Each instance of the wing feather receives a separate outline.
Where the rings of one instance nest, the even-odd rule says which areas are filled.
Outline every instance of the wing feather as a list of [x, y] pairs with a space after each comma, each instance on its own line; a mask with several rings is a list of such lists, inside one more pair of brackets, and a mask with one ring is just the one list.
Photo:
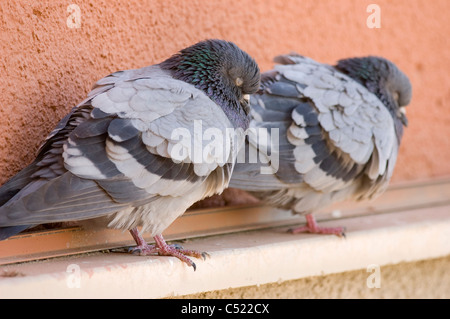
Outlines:
[[[210, 150], [204, 155], [213, 161], [206, 166], [195, 162], [192, 154], [188, 154], [187, 160], [181, 162], [171, 157], [170, 150], [179, 142], [173, 139], [172, 133], [175, 128], [183, 128], [194, 137], [193, 118], [203, 123], [203, 131], [212, 126], [223, 132], [234, 127], [221, 109], [201, 91], [184, 82], [176, 80], [157, 67], [149, 67], [144, 69], [116, 72], [98, 81], [87, 98], [62, 119], [43, 145], [34, 164], [8, 184], [6, 190], [0, 189], [0, 199], [7, 204], [0, 207], [0, 227], [38, 224], [57, 221], [86, 219], [129, 210], [134, 207], [147, 204], [163, 197], [178, 198], [177, 203], [183, 203], [187, 207], [176, 208], [183, 211], [189, 207], [194, 197], [209, 196], [222, 190], [228, 183], [238, 146], [229, 138], [224, 142], [225, 155], [220, 159]], [[134, 225], [141, 217], [122, 213], [116, 223], [123, 225]], [[204, 194], [197, 193], [201, 184], [201, 188]], [[126, 222], [123, 218], [132, 219]]]
[[[275, 149], [284, 150], [279, 152], [279, 170], [270, 177], [259, 174], [261, 163], [244, 166], [238, 164], [230, 183], [232, 187], [242, 188], [253, 192], [257, 196], [273, 204], [278, 204], [299, 212], [309, 211], [327, 203], [350, 196], [369, 197], [383, 189], [392, 174], [399, 142], [396, 138], [393, 118], [380, 100], [361, 85], [332, 67], [298, 55], [288, 55], [275, 58], [280, 64], [263, 76], [265, 80], [261, 94], [254, 95], [251, 100], [253, 120], [252, 127], [271, 128], [278, 127], [282, 133]], [[271, 122], [271, 118], [277, 112], [290, 115], [290, 119], [277, 115], [278, 122]], [[254, 140], [248, 139], [251, 146], [258, 150], [258, 144]], [[266, 152], [259, 150], [264, 158], [270, 155]], [[281, 147], [288, 144], [292, 147]]]

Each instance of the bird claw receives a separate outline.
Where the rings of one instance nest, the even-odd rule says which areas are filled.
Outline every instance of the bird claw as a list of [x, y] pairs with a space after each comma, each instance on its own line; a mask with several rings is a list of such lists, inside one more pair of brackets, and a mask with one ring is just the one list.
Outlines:
[[346, 231], [345, 227], [319, 227], [315, 219], [312, 215], [306, 215], [307, 223], [305, 226], [298, 227], [296, 228], [292, 228], [287, 231], [290, 233], [295, 234], [303, 232], [307, 232], [315, 234], [333, 234], [339, 237], [341, 237], [346, 238], [345, 231]]
[[346, 238], [345, 229], [344, 227], [335, 227], [331, 228], [323, 227], [319, 227], [311, 228], [307, 226], [300, 226], [302, 227], [288, 229], [288, 232], [294, 234], [305, 232], [308, 232], [314, 234], [332, 234], [337, 236], [340, 237]]
[[209, 253], [205, 252], [202, 252], [201, 254], [203, 258], [203, 260], [206, 260], [206, 258], [210, 258], [211, 257]]
[[191, 256], [197, 258], [203, 258], [204, 260], [210, 255], [205, 252], [200, 252], [195, 250], [191, 250], [185, 249], [179, 244], [174, 244], [168, 245], [165, 241], [162, 235], [158, 235], [154, 236], [155, 241], [155, 245], [148, 245], [144, 239], [135, 228], [130, 231], [133, 237], [138, 245], [129, 249], [132, 254], [137, 255], [144, 256], [154, 254], [156, 253], [161, 256], [172, 256], [177, 258], [191, 266], [196, 270], [196, 264], [190, 259], [186, 256]]
[[178, 250], [184, 250], [183, 246], [181, 244], [176, 243], [169, 245]]
[[176, 249], [180, 252], [186, 255], [198, 258], [203, 258], [201, 259], [206, 260], [207, 257], [211, 257], [210, 256], [207, 252], [202, 252], [194, 250], [190, 250], [184, 249], [182, 245], [175, 243], [170, 245], [168, 245]]
[[134, 247], [130, 247], [128, 250], [128, 252], [132, 253], [134, 255], [146, 256], [158, 252], [158, 248], [154, 245], [149, 245], [145, 244], [143, 245], [136, 246]]

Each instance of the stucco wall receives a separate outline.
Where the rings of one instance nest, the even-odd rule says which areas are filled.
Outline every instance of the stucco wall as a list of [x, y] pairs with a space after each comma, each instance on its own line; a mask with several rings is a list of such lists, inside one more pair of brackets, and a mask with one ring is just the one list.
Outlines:
[[177, 297], [190, 299], [199, 298], [215, 299], [232, 298], [250, 298], [254, 299], [269, 298], [280, 298], [284, 299], [297, 298], [351, 298], [366, 298], [407, 299], [411, 298], [418, 299], [450, 299], [450, 276], [448, 276], [448, 270], [450, 266], [450, 256], [445, 258], [433, 259], [416, 262], [391, 265], [381, 267], [377, 284], [379, 288], [375, 285], [373, 279], [369, 278], [372, 274], [365, 269], [317, 277], [311, 277], [295, 280], [256, 286], [222, 290]]
[[[447, 20], [450, 4], [448, 0], [398, 0], [394, 2], [378, 0], [306, 0], [226, 1], [220, 0], [199, 1], [163, 0], [103, 1], [99, 0], [37, 1], [0, 1], [0, 184], [32, 160], [39, 145], [62, 116], [83, 99], [96, 80], [116, 70], [141, 67], [161, 61], [181, 48], [205, 38], [222, 38], [234, 41], [256, 59], [263, 71], [272, 67], [272, 56], [295, 51], [327, 63], [333, 63], [340, 58], [373, 54], [386, 57], [397, 63], [411, 78], [414, 90], [413, 102], [408, 110], [410, 122], [401, 148], [395, 176], [395, 180], [416, 179], [450, 174], [450, 142], [450, 113], [446, 104], [450, 99], [449, 80], [449, 43], [450, 25]], [[368, 4], [376, 2], [381, 7], [381, 29], [369, 29], [366, 24]], [[70, 28], [70, 13], [67, 9], [71, 3], [79, 5], [81, 21], [80, 28]]]

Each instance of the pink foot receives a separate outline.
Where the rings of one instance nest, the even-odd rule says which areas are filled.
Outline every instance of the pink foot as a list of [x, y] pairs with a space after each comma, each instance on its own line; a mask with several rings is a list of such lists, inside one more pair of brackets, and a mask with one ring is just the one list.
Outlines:
[[304, 232], [316, 233], [325, 234], [332, 234], [336, 235], [340, 237], [345, 237], [345, 228], [343, 227], [335, 227], [331, 228], [323, 227], [319, 227], [313, 215], [311, 214], [306, 214], [305, 217], [307, 221], [307, 225], [306, 226], [302, 226], [297, 228], [289, 229], [289, 233], [290, 232], [294, 234]]
[[130, 249], [130, 252], [144, 256], [150, 255], [156, 253], [163, 256], [172, 256], [176, 257], [194, 268], [194, 272], [196, 269], [196, 264], [186, 256], [191, 256], [197, 258], [201, 258], [205, 259], [208, 254], [204, 252], [199, 252], [194, 250], [190, 250], [184, 249], [179, 245], [168, 245], [165, 241], [161, 234], [154, 237], [155, 245], [148, 245], [137, 229], [138, 228], [133, 228], [130, 232], [136, 242], [137, 246]]

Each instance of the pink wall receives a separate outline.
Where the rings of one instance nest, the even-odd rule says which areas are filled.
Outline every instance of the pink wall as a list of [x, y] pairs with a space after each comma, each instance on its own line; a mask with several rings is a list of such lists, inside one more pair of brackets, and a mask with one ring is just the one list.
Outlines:
[[[39, 145], [54, 126], [72, 107], [82, 100], [96, 80], [116, 70], [141, 67], [161, 61], [181, 48], [206, 38], [222, 38], [234, 41], [256, 59], [263, 71], [271, 68], [273, 56], [293, 50], [322, 62], [333, 63], [340, 58], [365, 55], [380, 55], [392, 60], [408, 74], [413, 84], [413, 100], [408, 110], [410, 125], [406, 131], [394, 178], [398, 181], [450, 175], [450, 112], [447, 104], [450, 100], [449, 69], [450, 0], [399, 0], [395, 1], [367, 0], [295, 0], [235, 1], [204, 0], [120, 1], [82, 0], [60, 1], [48, 0], [34, 1], [0, 1], [0, 183], [4, 182], [33, 159]], [[369, 29], [366, 24], [368, 4], [376, 2], [381, 7], [381, 29]], [[67, 8], [72, 2], [80, 7], [81, 28], [69, 28]]]

